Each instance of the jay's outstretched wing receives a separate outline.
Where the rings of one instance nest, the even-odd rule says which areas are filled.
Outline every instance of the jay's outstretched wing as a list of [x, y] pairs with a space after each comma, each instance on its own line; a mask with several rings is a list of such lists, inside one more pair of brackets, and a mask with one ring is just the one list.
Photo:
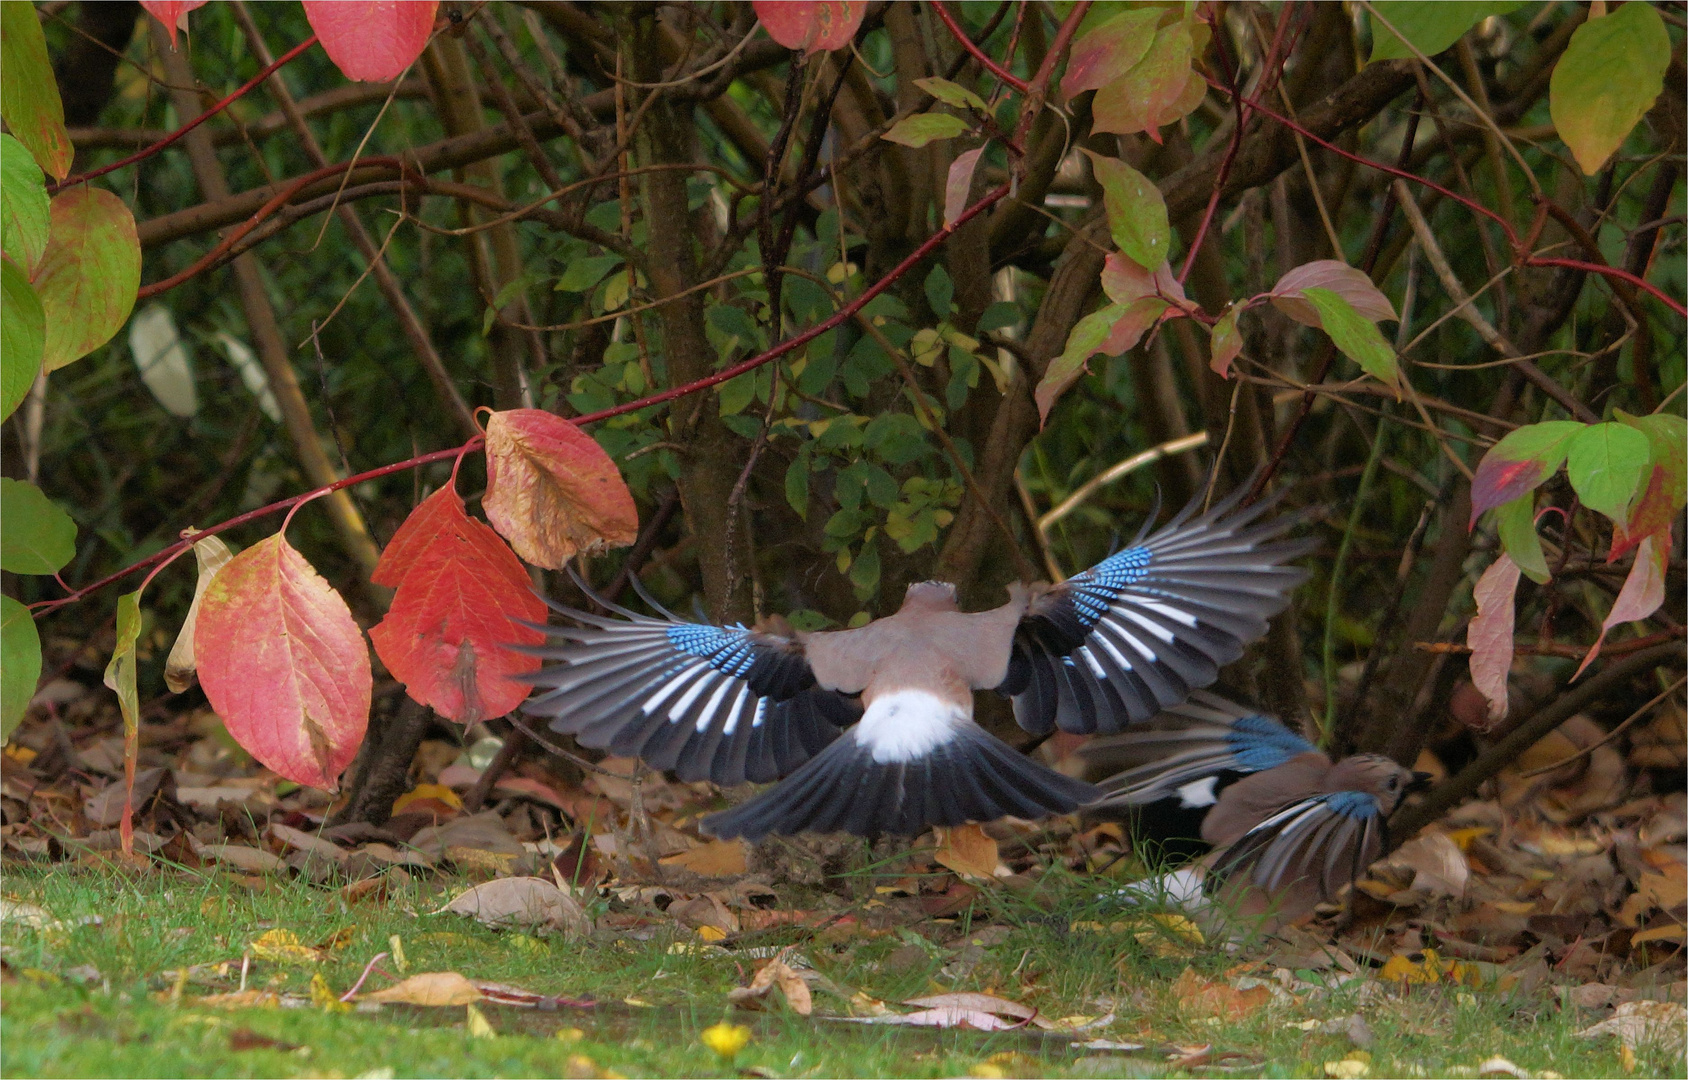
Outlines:
[[1246, 643], [1264, 635], [1268, 618], [1286, 607], [1290, 592], [1308, 575], [1287, 562], [1310, 551], [1312, 542], [1278, 539], [1299, 520], [1294, 516], [1259, 520], [1273, 502], [1269, 499], [1237, 511], [1241, 489], [1204, 513], [1194, 501], [1163, 528], [1080, 574], [1033, 597], [1019, 624], [1006, 679], [997, 690], [1013, 697], [1017, 721], [1027, 732], [1043, 736], [1057, 727], [1066, 732], [1111, 734], [1185, 700], [1193, 689], [1212, 684], [1222, 666], [1240, 657]]
[[1234, 882], [1237, 888], [1251, 885], [1278, 899], [1286, 910], [1309, 910], [1317, 902], [1335, 900], [1344, 886], [1351, 884], [1382, 852], [1385, 845], [1385, 813], [1377, 797], [1365, 791], [1341, 790], [1297, 801], [1262, 821], [1218, 856], [1208, 880]]
[[[1100, 785], [1109, 794], [1100, 805], [1141, 805], [1180, 795], [1188, 805], [1211, 805], [1218, 797], [1212, 783], [1277, 768], [1301, 755], [1317, 753], [1316, 747], [1274, 719], [1205, 691], [1195, 690], [1185, 703], [1172, 707], [1145, 724], [1133, 727], [1119, 735], [1095, 740], [1083, 748], [1085, 756], [1125, 767]], [[1192, 786], [1207, 784], [1205, 804], [1195, 801]]]
[[523, 704], [526, 714], [551, 718], [551, 730], [575, 735], [582, 745], [644, 760], [655, 769], [674, 770], [684, 781], [709, 780], [722, 785], [778, 780], [799, 768], [861, 716], [860, 702], [818, 684], [798, 640], [737, 625], [724, 627], [683, 621], [664, 611], [665, 619], [652, 618], [606, 604], [622, 618], [597, 616], [549, 602], [553, 609], [581, 626], [546, 626], [545, 631], [564, 643], [523, 650], [557, 662], [525, 678], [542, 691]]

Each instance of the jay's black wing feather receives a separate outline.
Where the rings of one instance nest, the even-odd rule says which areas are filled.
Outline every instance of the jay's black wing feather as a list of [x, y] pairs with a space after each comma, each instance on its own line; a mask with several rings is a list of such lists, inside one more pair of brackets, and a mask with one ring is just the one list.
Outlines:
[[738, 625], [725, 627], [683, 621], [664, 610], [665, 619], [654, 619], [614, 606], [622, 619], [598, 616], [546, 601], [553, 609], [579, 625], [542, 628], [563, 643], [523, 649], [556, 663], [523, 678], [541, 690], [522, 706], [529, 715], [551, 718], [551, 730], [575, 735], [583, 745], [641, 759], [656, 769], [673, 770], [684, 780], [710, 780], [721, 785], [772, 781], [788, 775], [826, 747], [862, 713], [858, 700], [818, 686], [798, 641]]
[[1240, 657], [1246, 643], [1265, 634], [1267, 619], [1287, 606], [1289, 594], [1307, 575], [1287, 562], [1310, 551], [1312, 542], [1279, 539], [1299, 519], [1293, 515], [1260, 521], [1273, 499], [1238, 510], [1241, 490], [1204, 512], [1193, 502], [1155, 533], [1034, 598], [1018, 626], [1007, 676], [997, 690], [1014, 698], [1017, 722], [1028, 732], [1042, 736], [1056, 728], [1076, 734], [1111, 734], [1185, 700], [1193, 689], [1212, 684], [1222, 666]]
[[1385, 816], [1376, 797], [1366, 792], [1343, 790], [1298, 801], [1261, 822], [1220, 855], [1208, 878], [1218, 884], [1237, 874], [1247, 874], [1249, 883], [1273, 895], [1292, 889], [1307, 891], [1313, 901], [1332, 901], [1381, 854], [1385, 844]]

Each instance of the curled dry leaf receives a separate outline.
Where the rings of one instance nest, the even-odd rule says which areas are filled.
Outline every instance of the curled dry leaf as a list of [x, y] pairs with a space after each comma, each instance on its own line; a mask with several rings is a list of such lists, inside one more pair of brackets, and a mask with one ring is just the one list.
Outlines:
[[1430, 899], [1446, 896], [1456, 899], [1463, 896], [1470, 874], [1469, 865], [1464, 854], [1448, 835], [1439, 831], [1428, 830], [1404, 844], [1388, 857], [1390, 866], [1413, 871], [1411, 890]]
[[770, 960], [760, 968], [748, 986], [734, 989], [728, 995], [729, 1003], [743, 1005], [763, 1000], [773, 988], [777, 987], [792, 1009], [800, 1015], [809, 1016], [813, 1011], [812, 995], [807, 982], [785, 962], [786, 951]]
[[998, 844], [975, 823], [943, 829], [939, 845], [933, 857], [938, 863], [965, 877], [994, 878], [999, 862]]
[[497, 879], [474, 886], [460, 893], [438, 911], [466, 915], [492, 928], [525, 927], [553, 927], [572, 937], [589, 933], [590, 926], [580, 903], [550, 881], [536, 877], [511, 877]]
[[544, 568], [560, 568], [579, 551], [590, 553], [631, 544], [637, 537], [638, 517], [632, 497], [613, 462], [591, 437], [567, 420], [539, 409], [519, 409], [492, 413], [486, 428], [487, 488], [481, 504], [489, 520], [527, 562]]
[[203, 596], [195, 638], [201, 682], [208, 699], [235, 740], [265, 766], [293, 781], [332, 791], [365, 737], [373, 683], [368, 648], [345, 602], [279, 533], [235, 556], [214, 578]]
[[745, 873], [747, 868], [747, 850], [742, 840], [736, 839], [724, 841], [717, 840], [659, 859], [663, 865], [680, 867], [700, 875], [710, 877], [730, 877]]
[[1643, 1046], [1654, 1045], [1668, 1052], [1681, 1053], [1688, 1028], [1688, 1010], [1682, 1003], [1644, 1000], [1621, 1003], [1617, 1006], [1613, 1017], [1578, 1032], [1577, 1036], [1590, 1038], [1616, 1035], [1623, 1047], [1632, 1051]]
[[233, 553], [219, 537], [211, 536], [195, 541], [194, 550], [198, 567], [198, 575], [194, 597], [175, 643], [167, 659], [164, 676], [166, 684], [173, 693], [181, 693], [193, 684], [196, 669], [195, 634], [202, 597], [215, 576], [233, 557]]
[[482, 1000], [484, 995], [472, 981], [456, 971], [419, 973], [387, 988], [359, 996], [364, 1000], [386, 1003], [428, 1006], [452, 1006], [465, 1005]]

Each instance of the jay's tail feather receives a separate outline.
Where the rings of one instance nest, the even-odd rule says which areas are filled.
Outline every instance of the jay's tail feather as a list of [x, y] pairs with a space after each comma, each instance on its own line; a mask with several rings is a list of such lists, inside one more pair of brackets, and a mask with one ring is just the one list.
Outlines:
[[924, 693], [904, 692], [875, 701], [861, 723], [830, 744], [778, 786], [730, 810], [705, 818], [702, 828], [718, 837], [757, 840], [767, 835], [806, 832], [846, 832], [858, 835], [918, 835], [929, 827], [988, 821], [1007, 816], [1034, 818], [1070, 812], [1099, 796], [1098, 789], [1033, 761], [983, 731], [963, 713]]

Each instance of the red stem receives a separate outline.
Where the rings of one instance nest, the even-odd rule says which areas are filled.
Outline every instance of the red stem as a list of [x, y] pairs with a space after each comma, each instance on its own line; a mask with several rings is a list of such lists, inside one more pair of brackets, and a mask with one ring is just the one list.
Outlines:
[[[828, 319], [754, 357], [693, 382], [571, 420], [580, 426], [678, 398], [718, 384], [780, 357], [851, 318], [948, 239], [954, 231], [1008, 195], [1010, 189], [1005, 184], [982, 197], [927, 240], [885, 276]], [[457, 458], [485, 441], [479, 435], [460, 446], [437, 451], [349, 476], [333, 483], [245, 513], [198, 532], [142, 560], [60, 598], [29, 605], [33, 615], [38, 617], [70, 604], [134, 572], [177, 556], [196, 541], [296, 506], [336, 490], [439, 461]]]
[[[1500, 214], [1431, 180], [1348, 151], [1324, 139], [1292, 120], [1263, 105], [1257, 99], [1238, 96], [1241, 101], [1333, 153], [1362, 165], [1431, 189], [1478, 214], [1490, 218], [1502, 228], [1513, 250], [1516, 263], [1521, 266], [1553, 266], [1567, 268], [1625, 281], [1651, 294], [1680, 316], [1688, 317], [1688, 307], [1641, 277], [1622, 269], [1578, 260], [1529, 255], [1514, 227]], [[1223, 93], [1232, 92], [1212, 78], [1203, 74], [1211, 86]]]
[[73, 185], [83, 183], [149, 157], [173, 144], [202, 123], [219, 113], [266, 79], [277, 70], [318, 42], [315, 33], [267, 66], [250, 80], [221, 100], [213, 107], [174, 131], [158, 142], [114, 163], [64, 180], [48, 186], [49, 195]]
[[992, 60], [979, 46], [974, 43], [940, 0], [931, 5], [957, 41], [990, 72], [1002, 81], [1013, 87], [1023, 95], [1029, 91], [1029, 84], [1015, 76]]

